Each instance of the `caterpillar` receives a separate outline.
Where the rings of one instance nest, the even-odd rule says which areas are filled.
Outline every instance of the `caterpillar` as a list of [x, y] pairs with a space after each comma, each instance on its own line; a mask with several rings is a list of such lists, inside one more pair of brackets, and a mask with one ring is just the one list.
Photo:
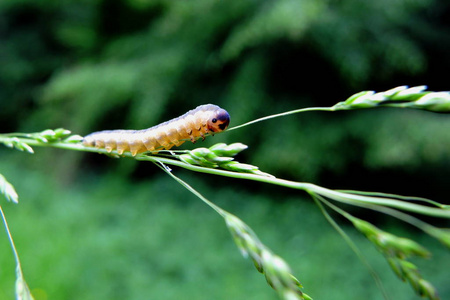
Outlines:
[[230, 121], [230, 117], [227, 111], [215, 105], [210, 104], [206, 104], [189, 111], [183, 115], [147, 129], [139, 130], [109, 130], [94, 132], [84, 137], [82, 142], [84, 146], [100, 148], [103, 148], [110, 152], [115, 149], [120, 156], [123, 152], [128, 151], [134, 156], [139, 153], [149, 151], [153, 151], [160, 148], [169, 149], [175, 146], [179, 146], [189, 139], [194, 143], [199, 138], [205, 139], [205, 134], [210, 133], [212, 134], [223, 131], [228, 127]]

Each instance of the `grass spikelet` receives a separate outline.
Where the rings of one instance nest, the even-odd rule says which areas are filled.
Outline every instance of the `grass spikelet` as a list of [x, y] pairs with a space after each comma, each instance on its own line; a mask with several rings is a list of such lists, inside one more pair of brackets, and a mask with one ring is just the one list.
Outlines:
[[406, 86], [400, 86], [384, 92], [365, 91], [357, 93], [346, 100], [338, 103], [332, 108], [335, 110], [343, 110], [367, 108], [382, 107], [387, 107], [410, 108], [426, 110], [434, 112], [446, 113], [450, 112], [450, 92], [439, 92], [425, 91], [427, 87], [423, 86], [410, 87]]
[[245, 257], [249, 256], [251, 258], [259, 272], [265, 275], [266, 280], [271, 287], [278, 292], [282, 299], [312, 299], [304, 293], [299, 289], [303, 287], [298, 280], [291, 274], [290, 266], [280, 257], [274, 254], [264, 245], [260, 241], [254, 233], [247, 225], [234, 215], [228, 214], [224, 216], [227, 225], [235, 241], [242, 253]]
[[393, 271], [401, 280], [409, 282], [417, 294], [418, 294], [431, 300], [437, 300], [439, 299], [437, 291], [429, 282], [422, 278], [417, 267], [406, 259], [412, 256], [429, 257], [430, 253], [423, 247], [410, 239], [398, 237], [392, 234], [383, 231], [368, 222], [353, 217], [351, 220], [355, 227], [367, 237], [385, 257]]
[[241, 143], [236, 143], [228, 145], [224, 143], [218, 143], [209, 148], [199, 148], [192, 150], [187, 153], [179, 155], [178, 158], [182, 161], [189, 164], [212, 168], [220, 168], [236, 172], [248, 173], [270, 177], [274, 177], [267, 173], [260, 171], [258, 167], [253, 165], [236, 162], [232, 156], [233, 156], [249, 147]]
[[18, 195], [14, 187], [8, 182], [4, 176], [0, 174], [0, 193], [4, 195], [8, 201], [15, 202], [13, 203], [18, 203]]

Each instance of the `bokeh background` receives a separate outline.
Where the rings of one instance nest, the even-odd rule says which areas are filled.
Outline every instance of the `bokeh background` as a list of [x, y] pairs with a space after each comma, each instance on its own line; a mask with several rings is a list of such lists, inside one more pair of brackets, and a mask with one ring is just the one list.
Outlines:
[[[362, 90], [385, 90], [401, 85], [427, 85], [431, 91], [450, 90], [450, 2], [443, 0], [380, 0], [376, 1], [288, 0], [244, 1], [182, 0], [92, 0], [88, 1], [4, 0], [0, 2], [0, 132], [34, 132], [62, 126], [81, 136], [100, 129], [143, 129], [177, 116], [201, 104], [214, 103], [230, 111], [232, 126], [274, 113], [310, 106], [330, 106]], [[152, 164], [48, 148], [36, 148], [34, 156], [2, 147], [0, 151], [0, 172], [18, 189], [20, 205], [2, 203], [23, 264], [24, 274], [36, 299], [278, 299], [249, 261], [242, 258], [220, 217]], [[212, 137], [197, 146], [209, 146], [218, 142], [241, 142], [250, 146], [238, 159], [282, 178], [311, 182], [330, 188], [368, 190], [426, 197], [449, 204], [450, 154], [450, 120], [447, 115], [401, 109], [381, 109], [362, 111], [301, 114], [275, 119]], [[286, 189], [173, 169], [176, 173], [214, 202], [246, 221], [270, 249], [287, 260], [308, 294], [317, 299], [383, 299], [369, 273], [305, 194]], [[450, 256], [443, 247], [420, 232], [384, 216], [346, 207], [353, 213], [399, 235], [418, 239], [435, 254], [431, 260], [415, 261], [445, 299], [450, 298], [448, 275]], [[338, 218], [351, 237], [356, 241], [378, 273], [392, 299], [418, 299], [406, 284], [399, 282], [373, 247], [344, 221]], [[5, 233], [0, 236], [0, 299], [14, 299], [14, 261]], [[438, 226], [449, 226], [438, 220]]]

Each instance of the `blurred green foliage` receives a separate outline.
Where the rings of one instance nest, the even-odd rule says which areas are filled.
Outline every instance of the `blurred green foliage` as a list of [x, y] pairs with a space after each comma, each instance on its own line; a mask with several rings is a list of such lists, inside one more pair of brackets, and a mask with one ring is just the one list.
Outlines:
[[[42, 176], [42, 171], [26, 167], [28, 162], [41, 157], [39, 152], [35, 157], [28, 155], [19, 166], [12, 162], [2, 162], [2, 171], [16, 186], [21, 198], [19, 206], [9, 203], [2, 205], [8, 219], [21, 259], [26, 279], [36, 300], [59, 299], [174, 299], [278, 299], [277, 294], [267, 286], [262, 275], [255, 271], [252, 261], [243, 259], [231, 238], [221, 217], [166, 176], [138, 183], [114, 175], [78, 178], [68, 187], [56, 185], [54, 179]], [[263, 194], [222, 186], [212, 189], [202, 179], [182, 171], [181, 176], [219, 205], [246, 221], [258, 234], [264, 243], [287, 261], [308, 292], [318, 299], [382, 299], [381, 294], [364, 266], [336, 232], [326, 223], [315, 205], [306, 197], [283, 196], [283, 200], [275, 207]], [[381, 256], [365, 238], [349, 226], [344, 227], [360, 246], [380, 276], [392, 299], [416, 299], [407, 285], [400, 283]], [[414, 237], [433, 251], [433, 262], [418, 262], [424, 276], [435, 284], [443, 299], [448, 295], [448, 253], [433, 240], [416, 232]], [[14, 263], [6, 237], [3, 233], [0, 237], [0, 299], [13, 299]], [[411, 235], [402, 228], [392, 228], [392, 224], [385, 227], [403, 236]], [[156, 172], [157, 167], [149, 167]], [[264, 191], [270, 195], [274, 192]]]
[[[279, 1], [122, 1], [67, 1], [59, 3], [52, 1], [4, 1], [0, 8], [1, 22], [0, 65], [0, 117], [3, 131], [36, 131], [46, 128], [64, 127], [82, 135], [96, 130], [120, 128], [145, 128], [179, 115], [200, 104], [215, 103], [227, 109], [232, 117], [232, 126], [267, 114], [300, 107], [331, 105], [362, 89], [390, 88], [402, 84], [428, 84], [431, 89], [447, 89], [448, 85], [444, 75], [450, 64], [450, 57], [446, 50], [450, 45], [448, 16], [449, 5], [443, 1], [423, 0], [382, 1], [362, 3], [354, 0], [338, 1], [287, 0]], [[445, 155], [450, 138], [446, 133], [448, 121], [440, 116], [413, 112], [370, 112], [366, 114], [309, 114], [265, 122], [220, 137], [222, 142], [243, 141], [252, 149], [250, 163], [264, 166], [267, 171], [303, 180], [319, 180], [323, 177], [338, 177], [345, 172], [351, 174], [352, 164], [375, 170], [403, 167], [408, 172], [414, 166], [447, 169], [450, 160]], [[427, 144], [426, 140], [413, 137], [439, 136], [440, 146]], [[398, 140], [388, 129], [400, 127]], [[280, 163], [274, 164], [266, 158], [276, 154]], [[79, 161], [71, 155], [73, 170]], [[431, 147], [435, 152], [416, 150]], [[387, 130], [379, 130], [377, 123]], [[67, 161], [68, 154], [60, 159]]]
[[[450, 3], [440, 0], [356, 1], [309, 0], [227, 1], [200, 0], [180, 1], [163, 0], [65, 1], [2, 0], [0, 4], [0, 131], [34, 132], [49, 128], [65, 127], [82, 136], [96, 130], [122, 128], [146, 128], [179, 115], [201, 104], [214, 103], [230, 111], [232, 126], [269, 114], [307, 106], [330, 106], [361, 90], [384, 90], [400, 85], [428, 84], [431, 90], [449, 90], [448, 73], [450, 66]], [[175, 183], [162, 179], [158, 169], [133, 162], [47, 149], [23, 162], [23, 154], [0, 148], [0, 170], [16, 187], [23, 202], [16, 208], [7, 208], [26, 272], [31, 288], [42, 288], [49, 299], [82, 298], [113, 298], [147, 299], [153, 294], [168, 299], [192, 298], [223, 299], [275, 299], [253, 267], [243, 264], [220, 220], [205, 208], [177, 200], [186, 198], [184, 191], [174, 189]], [[450, 122], [447, 116], [416, 111], [384, 109], [376, 111], [302, 114], [269, 121], [206, 139], [206, 146], [218, 142], [243, 142], [251, 147], [238, 160], [259, 166], [261, 170], [285, 178], [318, 183], [333, 188], [365, 189], [429, 197], [442, 201], [448, 198]], [[359, 293], [357, 298], [380, 299], [367, 278], [350, 278], [349, 270], [362, 268], [345, 246], [340, 250], [329, 243], [342, 243], [321, 220], [311, 216], [311, 207], [284, 199], [289, 204], [273, 203], [289, 195], [271, 194], [272, 202], [257, 194], [225, 190], [217, 195], [205, 184], [197, 183], [211, 199], [229, 205], [249, 223], [268, 244], [291, 264], [310, 295], [325, 299], [340, 299], [336, 291], [351, 286], [342, 296]], [[395, 299], [409, 299], [411, 292], [391, 276]], [[327, 249], [339, 251], [346, 258], [345, 268], [324, 254]], [[0, 298], [12, 298], [12, 277], [2, 282]], [[12, 259], [2, 253], [2, 275], [12, 274]], [[51, 175], [47, 181], [29, 171]], [[327, 232], [319, 242], [314, 240], [325, 227]], [[209, 186], [218, 182], [199, 175]], [[196, 228], [185, 234], [186, 222]], [[226, 180], [232, 186], [249, 184]], [[15, 163], [17, 169], [7, 165], [6, 160]], [[192, 245], [205, 245], [201, 251]], [[355, 291], [356, 285], [367, 289]], [[276, 210], [279, 218], [271, 217]]]

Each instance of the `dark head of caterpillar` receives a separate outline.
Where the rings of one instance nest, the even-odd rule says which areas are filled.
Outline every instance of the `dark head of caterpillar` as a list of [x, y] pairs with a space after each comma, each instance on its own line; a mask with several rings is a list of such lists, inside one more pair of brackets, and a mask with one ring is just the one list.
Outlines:
[[215, 133], [218, 132], [224, 131], [228, 126], [230, 122], [230, 117], [227, 111], [226, 110], [219, 108], [221, 109], [218, 109], [210, 120], [208, 120], [208, 130]]

